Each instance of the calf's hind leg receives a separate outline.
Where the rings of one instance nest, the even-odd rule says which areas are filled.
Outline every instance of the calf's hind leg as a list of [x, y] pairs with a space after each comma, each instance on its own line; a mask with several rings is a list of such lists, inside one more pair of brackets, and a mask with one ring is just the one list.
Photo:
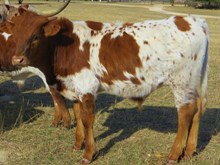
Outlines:
[[187, 141], [186, 146], [186, 148], [184, 154], [184, 159], [186, 159], [191, 158], [196, 151], [197, 144], [198, 138], [198, 136], [199, 124], [202, 113], [202, 103], [201, 98], [198, 97], [197, 100], [197, 110], [192, 120], [192, 125], [191, 125]]
[[178, 109], [178, 129], [176, 137], [170, 152], [168, 160], [168, 164], [173, 162], [177, 162], [179, 158], [182, 154], [183, 149], [185, 146], [188, 136], [189, 128], [191, 127], [192, 121], [193, 118], [197, 110], [196, 100], [191, 102], [192, 103], [186, 104], [182, 106]]

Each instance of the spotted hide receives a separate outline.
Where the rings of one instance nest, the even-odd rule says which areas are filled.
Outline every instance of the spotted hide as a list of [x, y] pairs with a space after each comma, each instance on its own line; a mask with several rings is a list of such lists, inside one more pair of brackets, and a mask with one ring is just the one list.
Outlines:
[[[133, 99], [141, 102], [152, 92], [163, 85], [168, 85], [173, 92], [178, 113], [178, 128], [177, 135], [168, 157], [168, 163], [176, 162], [182, 154], [184, 148], [184, 158], [190, 158], [196, 150], [198, 133], [199, 119], [205, 108], [207, 88], [207, 70], [209, 33], [207, 24], [205, 20], [197, 17], [191, 16], [184, 17], [174, 16], [164, 20], [159, 20], [120, 24], [103, 23], [88, 21], [72, 22], [65, 18], [56, 19], [34, 14], [31, 12], [23, 12], [21, 16], [15, 17], [12, 21], [14, 25], [11, 30], [17, 44], [15, 54], [12, 61], [14, 65], [21, 66], [29, 65], [38, 68], [45, 74], [46, 78], [50, 75], [54, 75], [54, 80], [48, 83], [55, 86], [57, 91], [70, 100], [78, 100], [78, 104], [76, 104], [74, 110], [77, 122], [76, 135], [76, 141], [74, 149], [79, 150], [85, 142], [85, 151], [82, 162], [84, 164], [90, 163], [95, 152], [95, 148], [93, 132], [93, 125], [95, 118], [94, 108], [96, 95], [100, 92], [105, 92], [124, 97]], [[26, 36], [19, 32], [26, 31]]]

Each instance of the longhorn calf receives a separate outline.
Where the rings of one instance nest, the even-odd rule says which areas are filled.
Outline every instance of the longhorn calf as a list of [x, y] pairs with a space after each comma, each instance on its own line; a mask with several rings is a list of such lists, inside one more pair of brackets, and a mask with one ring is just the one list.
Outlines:
[[[21, 15], [12, 19], [13, 27], [8, 26], [11, 31], [16, 43], [16, 51], [12, 61], [14, 65], [21, 66], [26, 66], [28, 65], [39, 68], [45, 75], [48, 84], [53, 85], [59, 93], [71, 100], [78, 100], [78, 104], [76, 104], [74, 109], [77, 121], [75, 149], [80, 149], [85, 141], [85, 151], [83, 157], [82, 163], [86, 164], [90, 162], [95, 152], [95, 148], [93, 132], [93, 126], [95, 118], [95, 98], [99, 92], [105, 92], [136, 100], [142, 100], [159, 87], [163, 85], [169, 85], [173, 93], [178, 113], [178, 129], [176, 137], [168, 157], [168, 163], [175, 162], [179, 159], [185, 147], [184, 154], [185, 158], [191, 157], [196, 150], [198, 134], [199, 120], [202, 113], [205, 109], [207, 90], [208, 44], [209, 40], [209, 33], [207, 24], [205, 20], [197, 17], [189, 16], [185, 17], [175, 16], [162, 20], [120, 24], [103, 23], [88, 21], [72, 22], [65, 18], [53, 19], [30, 12], [23, 12]], [[26, 31], [26, 36], [22, 35], [19, 31]]]
[[[54, 104], [55, 108], [54, 119], [52, 125], [56, 127], [58, 126], [61, 120], [63, 120], [63, 123], [64, 127], [68, 128], [70, 127], [70, 123], [71, 121], [69, 112], [67, 108], [66, 107], [63, 97], [52, 88], [47, 85], [45, 78], [41, 71], [36, 68], [30, 67], [26, 67], [19, 69], [15, 69], [17, 68], [12, 65], [12, 56], [14, 55], [15, 47], [15, 43], [12, 36], [5, 26], [7, 20], [11, 19], [11, 18], [19, 15], [18, 8], [8, 5], [2, 5], [0, 6], [1, 14], [0, 12], [1, 17], [0, 30], [0, 72], [2, 72], [6, 73], [10, 76], [11, 76], [13, 82], [15, 82], [18, 86], [20, 88], [24, 85], [25, 79], [32, 76], [37, 75], [43, 80], [46, 87], [49, 92], [50, 92], [53, 99]], [[24, 8], [28, 8], [28, 5], [22, 6]]]

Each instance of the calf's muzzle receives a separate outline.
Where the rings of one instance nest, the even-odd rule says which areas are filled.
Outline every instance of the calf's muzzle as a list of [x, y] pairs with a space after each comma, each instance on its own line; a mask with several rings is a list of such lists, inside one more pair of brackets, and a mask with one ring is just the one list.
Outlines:
[[13, 56], [12, 59], [12, 65], [23, 66], [28, 65], [29, 62], [28, 61], [27, 57], [23, 56]]

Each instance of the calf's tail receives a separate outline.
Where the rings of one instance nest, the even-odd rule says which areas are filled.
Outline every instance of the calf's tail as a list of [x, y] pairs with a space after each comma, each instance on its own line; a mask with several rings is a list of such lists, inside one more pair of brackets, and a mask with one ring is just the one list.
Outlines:
[[199, 86], [198, 95], [199, 93], [201, 103], [202, 113], [204, 113], [206, 109], [207, 100], [208, 86], [208, 48], [209, 42], [207, 38], [205, 53], [202, 64], [201, 71], [201, 77]]

